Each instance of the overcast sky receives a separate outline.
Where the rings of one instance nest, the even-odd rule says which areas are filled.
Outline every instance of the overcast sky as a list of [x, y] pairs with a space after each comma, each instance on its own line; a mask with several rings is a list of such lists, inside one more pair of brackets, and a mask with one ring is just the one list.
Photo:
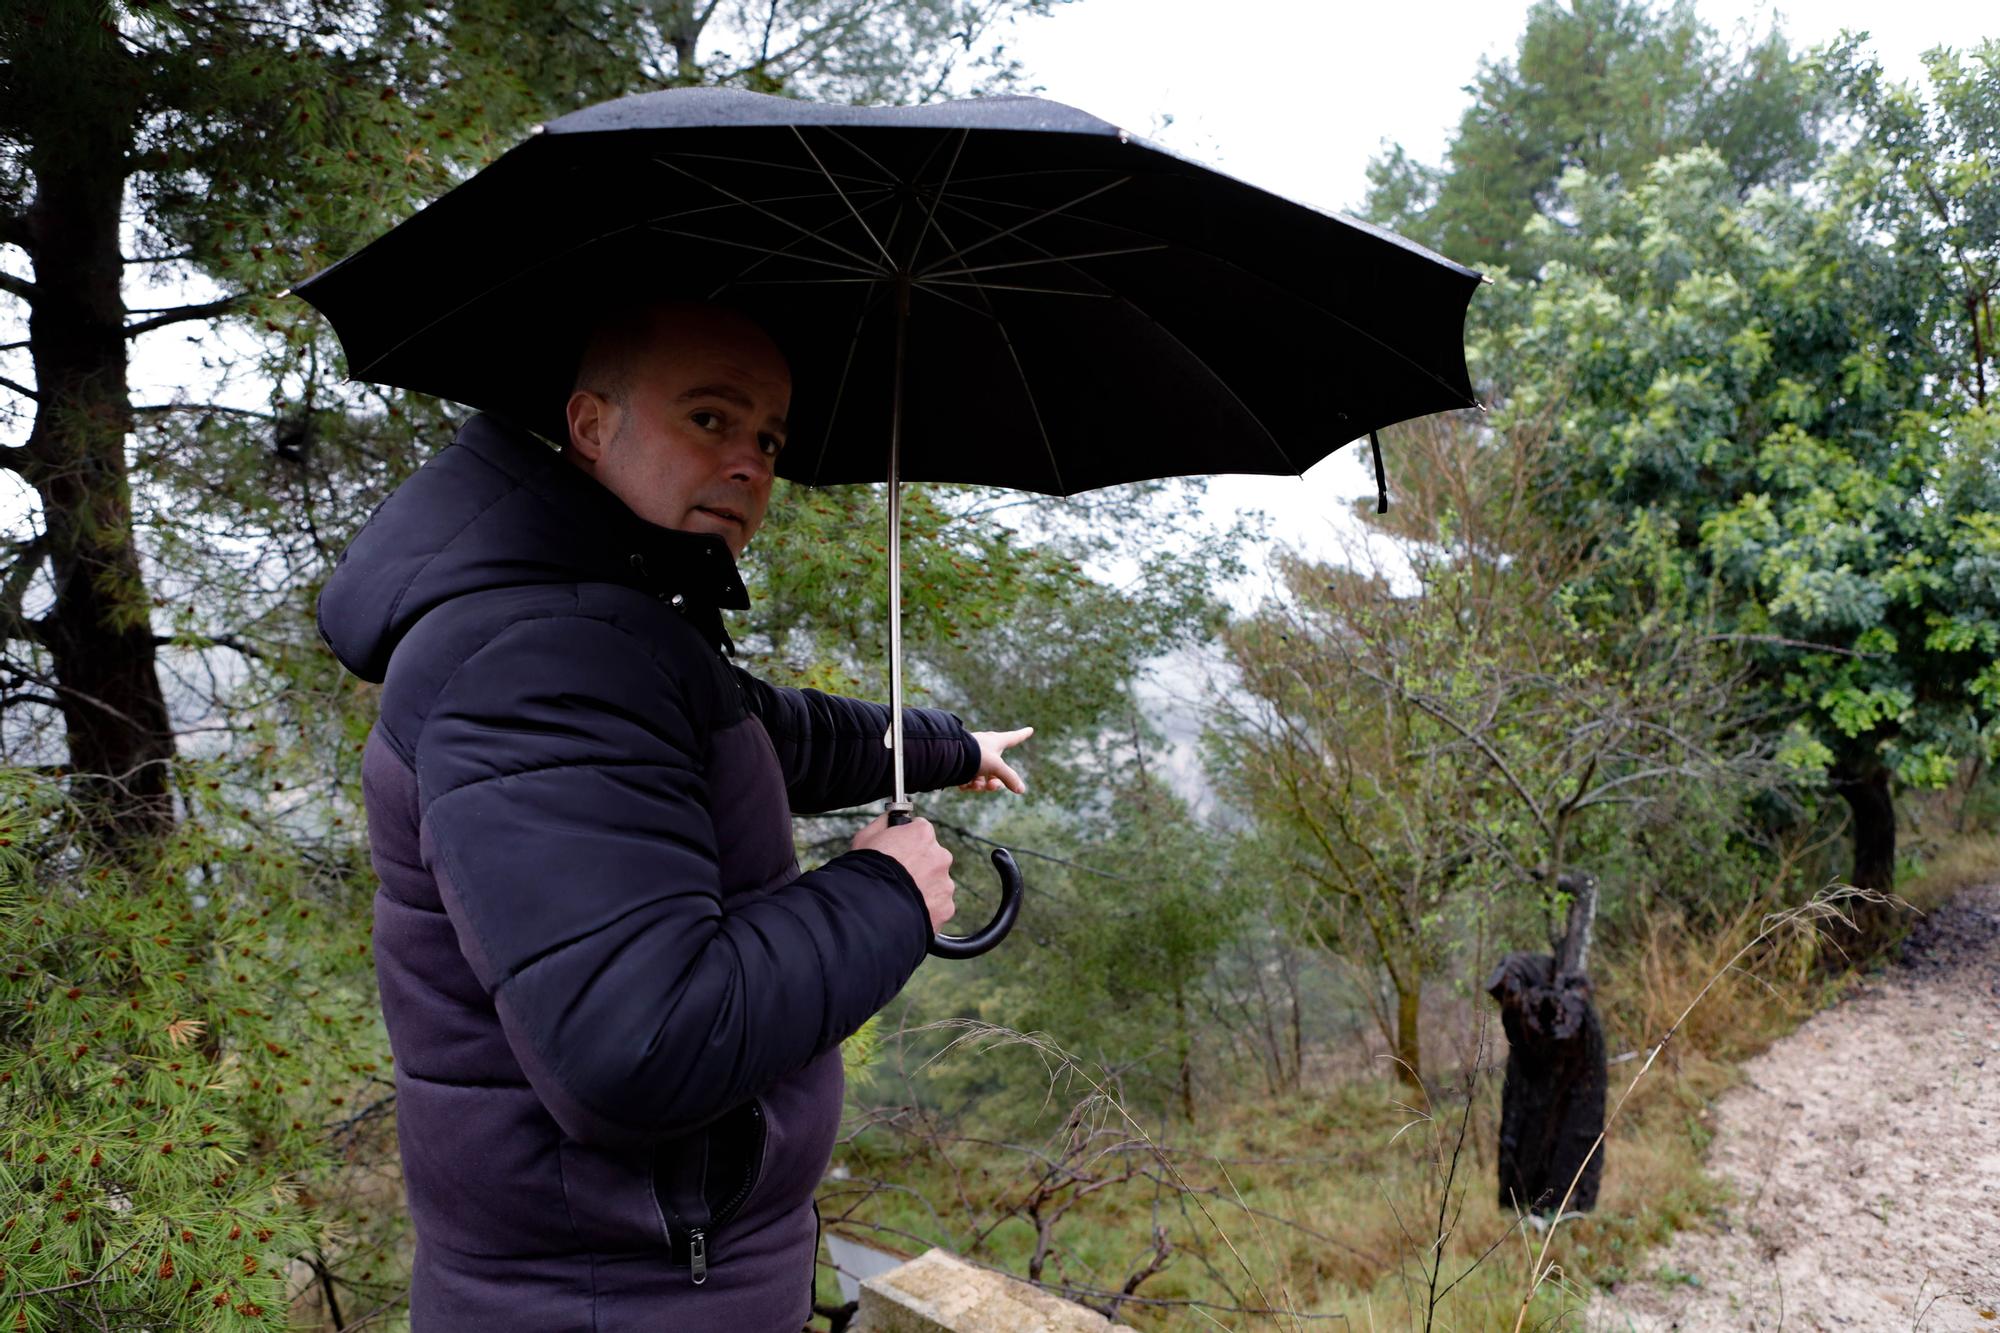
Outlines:
[[[1468, 98], [1464, 90], [1482, 59], [1512, 56], [1530, 6], [1525, 0], [1368, 0], [1075, 0], [1045, 19], [1023, 25], [1013, 50], [1047, 94], [1260, 186], [1331, 211], [1352, 211], [1366, 194], [1366, 164], [1390, 142], [1401, 142], [1419, 161], [1436, 162]], [[1775, 16], [1797, 50], [1832, 39], [1844, 28], [1869, 32], [1872, 47], [1894, 78], [1920, 80], [1922, 52], [1941, 43], [1961, 48], [2000, 33], [2000, 6], [1968, 0], [1817, 0], [1788, 9], [1742, 0], [1697, 0], [1696, 11], [1722, 33], [1768, 32]], [[1217, 478], [1209, 488], [1214, 512], [1256, 506], [1270, 513], [1274, 535], [1310, 550], [1325, 548], [1330, 516], [1345, 517], [1344, 499], [1374, 493], [1364, 448], [1344, 448], [1295, 482], [1268, 478]], [[1388, 456], [1393, 504], [1394, 452]]]

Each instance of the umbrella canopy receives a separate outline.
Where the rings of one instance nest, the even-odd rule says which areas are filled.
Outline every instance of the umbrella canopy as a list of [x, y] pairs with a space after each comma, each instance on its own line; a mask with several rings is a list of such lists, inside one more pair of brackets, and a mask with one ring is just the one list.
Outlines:
[[[644, 295], [719, 300], [747, 311], [774, 334], [794, 366], [794, 408], [779, 474], [811, 485], [882, 480], [900, 379], [901, 478], [996, 485], [1061, 495], [1137, 479], [1219, 472], [1298, 474], [1342, 444], [1398, 420], [1474, 404], [1461, 346], [1464, 310], [1480, 276], [1386, 231], [1297, 204], [1165, 151], [1079, 110], [1037, 98], [1007, 97], [911, 107], [831, 107], [725, 89], [680, 89], [628, 97], [559, 118], [400, 226], [296, 289], [335, 323], [354, 377], [423, 391], [505, 415], [560, 442], [568, 384], [586, 332], [608, 307]], [[909, 331], [899, 377], [899, 328]]]

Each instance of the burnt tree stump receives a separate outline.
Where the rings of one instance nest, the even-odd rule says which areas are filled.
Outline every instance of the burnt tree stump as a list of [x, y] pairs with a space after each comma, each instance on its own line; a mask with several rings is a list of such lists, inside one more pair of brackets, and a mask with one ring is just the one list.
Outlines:
[[1586, 969], [1598, 887], [1590, 875], [1565, 875], [1558, 878], [1558, 886], [1573, 894], [1567, 929], [1554, 954], [1516, 953], [1505, 956], [1488, 981], [1486, 990], [1498, 1000], [1509, 1045], [1498, 1150], [1499, 1203], [1505, 1209], [1546, 1217], [1558, 1209], [1583, 1213], [1594, 1208], [1602, 1171], [1603, 1152], [1597, 1141], [1604, 1128], [1608, 1075], [1604, 1042]]

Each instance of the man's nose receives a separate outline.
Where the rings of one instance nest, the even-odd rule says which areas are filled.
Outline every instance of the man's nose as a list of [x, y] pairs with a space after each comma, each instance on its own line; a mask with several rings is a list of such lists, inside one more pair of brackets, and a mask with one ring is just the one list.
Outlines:
[[731, 441], [732, 446], [727, 457], [728, 475], [734, 481], [757, 482], [769, 479], [773, 474], [774, 460], [763, 452], [758, 433], [754, 431], [739, 435]]

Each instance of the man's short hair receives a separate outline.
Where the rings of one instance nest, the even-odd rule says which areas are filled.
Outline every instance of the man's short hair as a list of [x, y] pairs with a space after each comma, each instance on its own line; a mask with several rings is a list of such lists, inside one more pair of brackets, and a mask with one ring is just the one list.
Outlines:
[[586, 390], [600, 394], [622, 407], [628, 406], [634, 354], [649, 338], [670, 301], [660, 300], [622, 307], [611, 312], [594, 326], [582, 349], [571, 392]]
[[[608, 398], [622, 408], [628, 406], [635, 358], [647, 346], [662, 320], [670, 317], [676, 309], [702, 307], [726, 311], [751, 322], [777, 341], [762, 321], [731, 303], [658, 295], [610, 308], [592, 327], [580, 354], [570, 392], [588, 390]], [[790, 360], [782, 346], [779, 354]]]

